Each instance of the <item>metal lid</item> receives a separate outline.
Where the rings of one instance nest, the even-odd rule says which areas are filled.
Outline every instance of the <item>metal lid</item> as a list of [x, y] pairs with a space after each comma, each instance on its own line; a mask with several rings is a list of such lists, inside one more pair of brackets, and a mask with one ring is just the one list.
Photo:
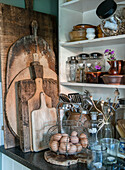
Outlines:
[[77, 58], [80, 59], [85, 60], [89, 58], [89, 54], [85, 53], [82, 53], [78, 55]]
[[71, 60], [68, 62], [72, 64], [74, 63], [78, 63], [78, 60], [76, 60], [76, 56], [71, 56]]
[[96, 11], [97, 16], [101, 19], [105, 19], [109, 17], [116, 11], [117, 7], [117, 4], [113, 1], [115, 0], [107, 0], [103, 1], [97, 8]]
[[121, 105], [125, 105], [125, 98], [119, 98], [121, 99], [117, 99], [119, 100], [119, 104]]
[[98, 52], [94, 52], [90, 54], [90, 57], [93, 58], [98, 59], [96, 58], [100, 58], [104, 55]]

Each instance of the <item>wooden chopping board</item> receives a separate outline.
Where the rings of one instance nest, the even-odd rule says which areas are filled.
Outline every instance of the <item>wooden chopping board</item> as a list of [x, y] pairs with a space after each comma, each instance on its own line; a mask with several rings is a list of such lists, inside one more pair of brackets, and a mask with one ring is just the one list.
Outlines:
[[[40, 93], [43, 92], [44, 92], [43, 87], [43, 80], [40, 78], [36, 78], [35, 81], [36, 87], [36, 91], [34, 95], [31, 99], [28, 100], [28, 106], [29, 110], [28, 108], [29, 114], [29, 119], [30, 135], [30, 145], [31, 151], [35, 151], [33, 150], [32, 135], [32, 131], [31, 118], [31, 114], [33, 110], [36, 110], [40, 108]], [[50, 97], [45, 94], [45, 99], [47, 107], [51, 108], [52, 106], [51, 97]]]
[[33, 149], [35, 152], [48, 148], [47, 143], [47, 132], [50, 127], [56, 124], [57, 119], [56, 110], [55, 108], [49, 108], [46, 106], [45, 95], [44, 93], [41, 93], [41, 106], [39, 110], [36, 110], [32, 111], [32, 117], [31, 115], [32, 121], [32, 131], [33, 139], [32, 137], [33, 143]]

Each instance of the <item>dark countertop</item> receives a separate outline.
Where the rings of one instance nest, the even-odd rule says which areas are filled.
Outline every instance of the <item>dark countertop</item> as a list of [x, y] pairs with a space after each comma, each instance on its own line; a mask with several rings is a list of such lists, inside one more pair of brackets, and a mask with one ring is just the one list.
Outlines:
[[69, 167], [53, 165], [49, 163], [47, 163], [44, 159], [44, 154], [45, 150], [40, 152], [34, 153], [31, 152], [27, 153], [23, 153], [20, 149], [19, 147], [15, 147], [10, 149], [5, 149], [4, 146], [0, 146], [0, 152], [1, 152], [11, 158], [20, 163], [28, 168], [32, 170], [84, 170], [82, 169], [86, 170], [87, 168], [86, 169], [86, 164], [81, 163], [75, 164], [77, 165], [72, 165]]

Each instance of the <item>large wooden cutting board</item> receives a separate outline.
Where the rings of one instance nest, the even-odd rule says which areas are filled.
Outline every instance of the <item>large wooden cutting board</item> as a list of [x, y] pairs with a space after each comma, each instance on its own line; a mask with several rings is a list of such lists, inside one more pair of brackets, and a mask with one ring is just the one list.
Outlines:
[[56, 124], [57, 119], [56, 110], [55, 108], [49, 108], [46, 106], [45, 95], [44, 93], [41, 93], [41, 106], [39, 110], [36, 110], [32, 111], [32, 130], [33, 140], [32, 138], [33, 142], [33, 150], [36, 152], [47, 148], [48, 147], [47, 144], [47, 132], [50, 127]]

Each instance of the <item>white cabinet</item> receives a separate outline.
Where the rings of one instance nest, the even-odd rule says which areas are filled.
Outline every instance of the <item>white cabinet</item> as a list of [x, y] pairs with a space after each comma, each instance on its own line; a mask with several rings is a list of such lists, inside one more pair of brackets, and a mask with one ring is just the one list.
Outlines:
[[[95, 98], [95, 99], [101, 97], [105, 100], [108, 96], [113, 97], [113, 93], [115, 88], [119, 88], [121, 94], [121, 98], [125, 96], [125, 85], [111, 85], [101, 84], [79, 83], [73, 83], [67, 82], [66, 77], [66, 62], [67, 58], [73, 55], [77, 55], [84, 52], [87, 53], [97, 52], [104, 53], [104, 50], [108, 48], [114, 50], [115, 50], [115, 55], [117, 59], [120, 59], [125, 60], [125, 34], [123, 35], [113, 36], [101, 38], [99, 38], [92, 40], [87, 40], [71, 42], [69, 40], [69, 33], [72, 29], [74, 25], [81, 24], [86, 24], [99, 25], [101, 20], [96, 16], [96, 10], [97, 6], [104, 0], [74, 0], [67, 2], [65, 1], [67, 0], [59, 0], [59, 74], [60, 88], [60, 92], [68, 94], [68, 93], [75, 92], [83, 93], [85, 89], [89, 90], [91, 93]], [[120, 0], [116, 0], [117, 3], [124, 3], [125, 5], [125, 1]], [[107, 62], [106, 66], [107, 70], [109, 67]]]

